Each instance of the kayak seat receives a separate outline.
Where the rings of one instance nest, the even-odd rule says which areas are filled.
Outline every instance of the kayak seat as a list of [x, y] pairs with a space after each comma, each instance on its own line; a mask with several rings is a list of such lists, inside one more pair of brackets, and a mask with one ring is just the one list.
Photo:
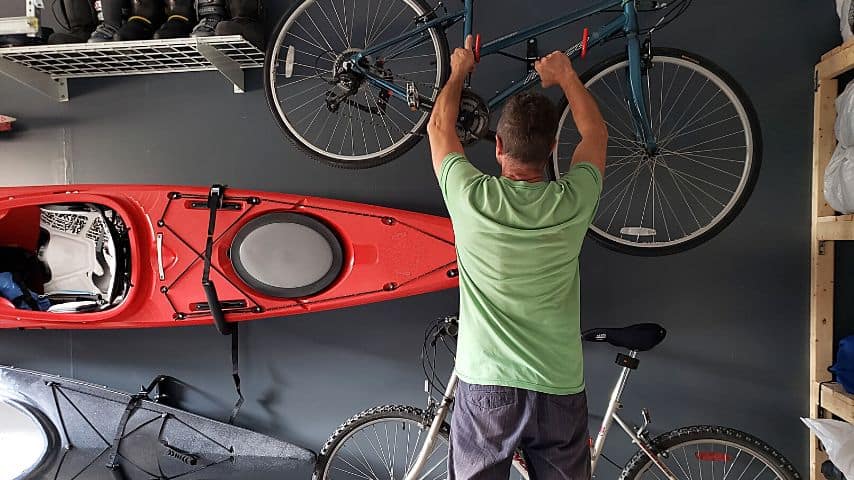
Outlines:
[[49, 269], [50, 277], [44, 286], [44, 292], [47, 296], [74, 294], [96, 297], [109, 301], [112, 297], [116, 276], [117, 264], [115, 243], [102, 210], [94, 205], [80, 204], [71, 205], [42, 205], [40, 227], [46, 235], [45, 243], [39, 248], [39, 257]]
[[343, 266], [343, 250], [341, 242], [333, 230], [323, 222], [309, 215], [289, 212], [275, 212], [262, 215], [247, 222], [237, 233], [229, 249], [231, 261], [239, 277], [249, 286], [262, 294], [278, 298], [299, 298], [312, 296], [330, 287], [340, 276]]

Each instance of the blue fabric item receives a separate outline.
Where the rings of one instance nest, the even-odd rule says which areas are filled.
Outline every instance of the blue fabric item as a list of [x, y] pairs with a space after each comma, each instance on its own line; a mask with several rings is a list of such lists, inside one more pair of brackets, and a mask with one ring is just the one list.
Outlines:
[[836, 362], [829, 370], [835, 374], [836, 382], [840, 383], [847, 392], [854, 394], [854, 335], [841, 338], [837, 354]]
[[[0, 272], [0, 296], [12, 302], [23, 295], [22, 287], [14, 280], [12, 272]], [[46, 311], [50, 306], [49, 300], [43, 298], [39, 298], [34, 292], [30, 291], [29, 293], [35, 301], [41, 311]], [[24, 310], [31, 310], [30, 306], [24, 303], [17, 307]]]

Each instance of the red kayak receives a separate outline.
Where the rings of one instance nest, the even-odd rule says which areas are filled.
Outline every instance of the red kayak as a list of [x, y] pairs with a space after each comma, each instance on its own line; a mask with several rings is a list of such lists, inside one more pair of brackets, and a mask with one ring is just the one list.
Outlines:
[[84, 329], [157, 327], [216, 323], [219, 330], [228, 330], [228, 323], [348, 307], [456, 287], [458, 281], [452, 225], [447, 218], [343, 201], [295, 195], [238, 190], [217, 186], [212, 188], [132, 185], [79, 185], [0, 188], [0, 281], [15, 279], [22, 293], [18, 298], [0, 297], [0, 328]]

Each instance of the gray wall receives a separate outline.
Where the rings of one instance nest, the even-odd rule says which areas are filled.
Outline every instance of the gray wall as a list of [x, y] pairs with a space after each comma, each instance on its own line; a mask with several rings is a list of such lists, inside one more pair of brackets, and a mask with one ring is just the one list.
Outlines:
[[[720, 236], [692, 251], [664, 258], [640, 258], [617, 254], [588, 241], [583, 256], [583, 326], [623, 325], [640, 321], [659, 321], [670, 331], [667, 341], [656, 351], [642, 355], [642, 365], [626, 395], [627, 415], [637, 419], [641, 406], [652, 409], [655, 433], [694, 423], [724, 424], [752, 432], [774, 444], [806, 474], [806, 432], [797, 417], [807, 414], [809, 202], [812, 108], [812, 65], [839, 41], [832, 1], [698, 0], [687, 15], [655, 37], [656, 44], [681, 47], [713, 59], [742, 83], [758, 109], [766, 147], [760, 180], [743, 213]], [[424, 143], [392, 164], [363, 172], [341, 171], [321, 166], [293, 148], [278, 130], [266, 108], [258, 72], [249, 75], [250, 93], [236, 96], [216, 73], [71, 81], [71, 103], [55, 104], [8, 79], [0, 78], [0, 111], [19, 117], [19, 132], [0, 141], [0, 183], [97, 182], [204, 184], [224, 181], [238, 187], [326, 196], [445, 215]], [[449, 291], [376, 305], [246, 324], [242, 338], [244, 386], [248, 398], [241, 424], [316, 449], [333, 429], [354, 412], [382, 402], [422, 403], [419, 351], [423, 327], [435, 316], [456, 310], [457, 292]], [[223, 417], [231, 401], [227, 342], [210, 328], [177, 328], [164, 330], [72, 332], [52, 331], [0, 331], [0, 363], [44, 370], [130, 390], [164, 371], [221, 397], [218, 406], [192, 399], [189, 406]], [[579, 2], [491, 0], [482, 2], [476, 28], [487, 39], [521, 24], [547, 18]], [[597, 423], [616, 372], [612, 349], [595, 344], [586, 347], [587, 377], [593, 421]], [[491, 92], [523, 67], [500, 59], [481, 64], [474, 85], [483, 92]], [[543, 38], [543, 49], [563, 47], [579, 38], [575, 30]], [[491, 144], [470, 149], [476, 164], [492, 169]], [[630, 445], [615, 438], [608, 451], [619, 461], [629, 457]], [[279, 16], [287, 3], [282, 0], [270, 4], [271, 18]], [[579, 71], [593, 65], [594, 59], [577, 63]], [[615, 469], [603, 464], [601, 474], [617, 474]]]

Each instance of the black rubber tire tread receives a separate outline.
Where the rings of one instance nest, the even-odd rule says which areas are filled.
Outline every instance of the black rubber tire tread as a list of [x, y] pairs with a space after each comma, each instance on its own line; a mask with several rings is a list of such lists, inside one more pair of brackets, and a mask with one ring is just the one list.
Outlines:
[[[705, 425], [699, 425], [680, 428], [666, 433], [659, 436], [652, 441], [652, 446], [660, 451], [664, 451], [686, 442], [706, 439], [727, 441], [749, 450], [754, 455], [777, 467], [784, 475], [783, 480], [801, 480], [801, 476], [792, 464], [779, 452], [763, 441], [742, 431], [726, 427]], [[626, 464], [618, 480], [635, 480], [645, 466], [650, 463], [650, 460], [640, 449]]]
[[[588, 231], [588, 236], [609, 249], [623, 253], [639, 256], [660, 256], [673, 254], [694, 248], [714, 237], [730, 224], [741, 211], [749, 198], [758, 179], [761, 164], [763, 147], [761, 130], [756, 111], [746, 92], [731, 75], [706, 58], [683, 50], [663, 47], [653, 47], [653, 56], [665, 56], [691, 61], [711, 71], [723, 80], [733, 91], [745, 109], [753, 135], [754, 148], [753, 159], [745, 186], [741, 196], [730, 211], [717, 224], [701, 235], [683, 243], [667, 247], [636, 247], [614, 242], [590, 229]], [[628, 54], [622, 53], [604, 60], [583, 73], [579, 78], [585, 84], [593, 77], [614, 64], [626, 61]], [[556, 176], [554, 163], [549, 161], [547, 172], [553, 180]], [[561, 115], [568, 106], [567, 98], [562, 98], [559, 107]]]
[[[269, 37], [270, 41], [266, 51], [263, 73], [263, 82], [268, 108], [280, 128], [291, 143], [317, 161], [325, 165], [345, 169], [365, 169], [375, 167], [389, 162], [399, 157], [414, 147], [422, 138], [427, 126], [427, 121], [418, 132], [397, 148], [381, 156], [358, 161], [342, 161], [322, 155], [310, 148], [297, 138], [287, 127], [278, 113], [272, 91], [273, 87], [269, 81], [270, 71], [273, 67], [273, 53], [275, 49], [275, 42], [289, 17], [307, 0], [304, 0], [293, 4], [279, 20]], [[440, 88], [444, 86], [450, 74], [450, 58], [447, 37], [444, 30], [435, 29], [439, 42], [440, 74]], [[427, 16], [428, 19], [436, 18], [435, 12], [431, 12], [432, 8], [423, 0], [411, 0], [417, 4]]]
[[[429, 423], [432, 419], [427, 418], [425, 413], [421, 408], [403, 405], [382, 405], [365, 410], [353, 416], [336, 429], [322, 447], [317, 457], [312, 480], [325, 480], [324, 473], [330, 460], [329, 454], [334, 451], [340, 442], [352, 432], [369, 422], [382, 419], [402, 419]], [[439, 433], [447, 440], [450, 434], [450, 426], [446, 422]]]

